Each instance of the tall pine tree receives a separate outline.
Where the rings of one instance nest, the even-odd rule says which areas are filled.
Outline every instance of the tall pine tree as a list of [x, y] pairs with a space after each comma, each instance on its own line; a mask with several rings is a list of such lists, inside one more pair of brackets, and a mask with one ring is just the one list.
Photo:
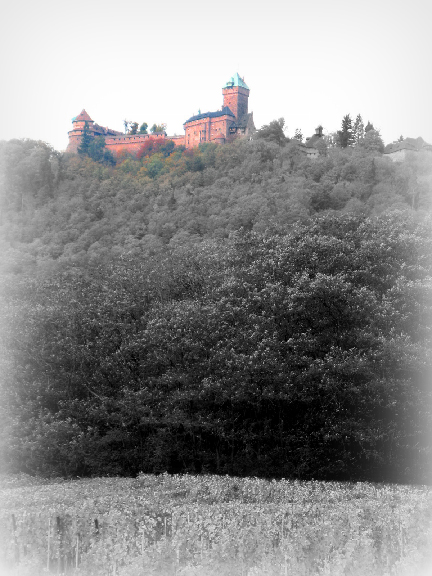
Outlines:
[[363, 139], [365, 134], [365, 130], [363, 121], [362, 116], [358, 114], [355, 121], [353, 130], [354, 140], [355, 145], [358, 145]]
[[338, 136], [339, 145], [341, 148], [345, 148], [354, 144], [354, 136], [353, 131], [352, 120], [349, 114], [348, 114], [343, 117], [342, 121], [341, 130], [337, 132]]
[[84, 127], [83, 133], [80, 145], [77, 150], [79, 154], [84, 155], [89, 155], [89, 149], [91, 144], [93, 140], [93, 138], [89, 132], [88, 126], [88, 122], [86, 120]]

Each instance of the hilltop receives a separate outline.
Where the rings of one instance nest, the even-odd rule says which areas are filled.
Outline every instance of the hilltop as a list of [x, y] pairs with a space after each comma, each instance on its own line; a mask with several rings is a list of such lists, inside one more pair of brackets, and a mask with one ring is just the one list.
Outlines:
[[375, 215], [394, 209], [412, 211], [419, 215], [431, 210], [431, 163], [426, 152], [420, 152], [405, 162], [392, 162], [374, 148], [331, 148], [311, 161], [295, 139], [282, 146], [270, 134], [269, 138], [238, 142], [223, 146], [209, 144], [183, 151], [167, 146], [165, 142], [153, 142], [137, 157], [126, 157], [115, 165], [93, 161], [86, 156], [59, 154], [45, 144], [31, 141], [1, 142], [0, 151], [4, 177], [3, 184], [1, 237], [4, 270], [30, 270], [48, 266], [83, 265], [105, 261], [122, 254], [146, 256], [159, 253], [170, 246], [188, 245], [208, 239], [224, 239], [239, 228], [260, 233], [268, 229], [287, 233], [295, 222], [305, 222], [317, 215], [328, 213]]

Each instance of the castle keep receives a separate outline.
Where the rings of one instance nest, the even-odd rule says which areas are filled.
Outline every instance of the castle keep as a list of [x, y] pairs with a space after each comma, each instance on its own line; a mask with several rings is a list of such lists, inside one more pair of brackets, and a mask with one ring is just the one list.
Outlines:
[[237, 74], [225, 84], [222, 90], [223, 96], [223, 105], [220, 111], [199, 114], [188, 119], [184, 124], [185, 131], [184, 144], [188, 149], [197, 146], [201, 143], [206, 142], [224, 143], [229, 142], [240, 136], [247, 136], [255, 131], [255, 127], [253, 121], [253, 113], [248, 113], [248, 100], [250, 90], [242, 78]]
[[223, 86], [223, 105], [220, 111], [201, 113], [191, 117], [184, 124], [185, 136], [168, 136], [164, 133], [140, 134], [126, 134], [100, 126], [93, 121], [85, 110], [72, 120], [73, 126], [72, 130], [68, 133], [69, 141], [66, 152], [76, 153], [81, 142], [85, 129], [91, 137], [101, 136], [105, 137], [105, 147], [116, 155], [123, 151], [136, 153], [145, 142], [151, 139], [159, 139], [173, 140], [176, 146], [182, 145], [189, 149], [195, 147], [204, 142], [211, 142], [219, 144], [230, 142], [239, 137], [247, 136], [255, 131], [253, 120], [253, 113], [248, 113], [248, 100], [250, 91], [243, 78], [238, 73]]

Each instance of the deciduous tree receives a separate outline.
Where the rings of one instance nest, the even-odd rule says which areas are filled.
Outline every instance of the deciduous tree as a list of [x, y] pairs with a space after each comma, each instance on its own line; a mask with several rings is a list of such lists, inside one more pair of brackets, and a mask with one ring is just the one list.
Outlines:
[[161, 125], [153, 124], [153, 125], [150, 130], [152, 134], [153, 133], [164, 133], [167, 125], [165, 123], [159, 124]]
[[303, 135], [300, 128], [296, 128], [294, 138], [300, 142], [304, 141], [303, 140]]
[[366, 131], [363, 139], [359, 143], [360, 146], [365, 149], [372, 152], [374, 151], [382, 153], [384, 150], [384, 143], [382, 139], [378, 130], [373, 129]]
[[280, 146], [284, 146], [289, 140], [285, 134], [285, 121], [283, 117], [278, 120], [274, 120], [268, 125], [263, 126], [255, 133], [254, 138], [261, 139], [278, 144]]

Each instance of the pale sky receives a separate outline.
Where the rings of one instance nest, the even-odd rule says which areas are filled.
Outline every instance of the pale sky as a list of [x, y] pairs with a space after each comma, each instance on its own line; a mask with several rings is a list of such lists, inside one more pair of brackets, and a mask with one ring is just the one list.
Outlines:
[[193, 113], [219, 110], [222, 104], [222, 86], [237, 71], [250, 88], [249, 107], [257, 127], [284, 116], [290, 136], [298, 127], [308, 137], [320, 123], [328, 133], [340, 129], [342, 117], [349, 113], [353, 119], [360, 113], [365, 123], [370, 119], [387, 144], [400, 136], [421, 137], [432, 144], [432, 97], [430, 23], [427, 0], [326, 0], [267, 1], [221, 0], [215, 2], [138, 0], [39, 0], [14, 0], [4, 7], [0, 31], [1, 76], [0, 139], [29, 138], [46, 141], [60, 151], [65, 149], [72, 120], [84, 107], [97, 124], [123, 131], [123, 119], [151, 124], [166, 122], [168, 135], [184, 133], [183, 124]]

